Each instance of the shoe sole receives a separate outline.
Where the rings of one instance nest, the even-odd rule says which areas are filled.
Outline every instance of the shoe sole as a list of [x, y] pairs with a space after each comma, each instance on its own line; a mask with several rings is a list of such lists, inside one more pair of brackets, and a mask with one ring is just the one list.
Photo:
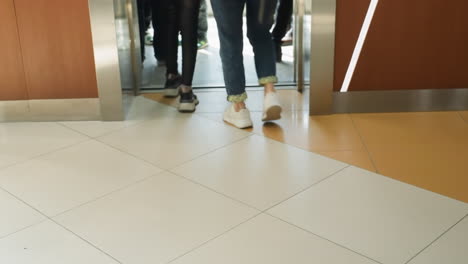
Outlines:
[[225, 119], [223, 121], [227, 123], [228, 124], [240, 129], [245, 129], [252, 128], [253, 126], [253, 124], [244, 124], [239, 126], [235, 124], [234, 123], [229, 121]]
[[281, 119], [282, 107], [277, 105], [275, 106], [273, 106], [267, 109], [266, 113], [266, 117], [263, 118], [262, 121], [270, 121], [277, 120]]
[[164, 96], [166, 97], [173, 98], [179, 96], [179, 89], [165, 89], [164, 92]]
[[223, 121], [231, 125], [240, 129], [245, 129], [253, 127], [253, 123], [247, 123], [239, 125], [237, 125], [233, 122], [228, 119], [230, 118], [223, 117]]
[[178, 111], [182, 113], [191, 113], [195, 112], [196, 108], [196, 106], [200, 103], [198, 102], [200, 101], [196, 100], [192, 103], [180, 103], [178, 107]]

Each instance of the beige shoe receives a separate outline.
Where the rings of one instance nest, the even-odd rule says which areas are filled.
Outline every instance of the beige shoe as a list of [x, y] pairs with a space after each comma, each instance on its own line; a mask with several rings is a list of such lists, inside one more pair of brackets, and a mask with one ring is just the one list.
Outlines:
[[262, 121], [269, 121], [281, 119], [281, 115], [282, 109], [277, 93], [267, 93], [264, 98], [264, 102], [263, 113]]
[[236, 111], [233, 103], [232, 105], [228, 107], [224, 113], [223, 119], [224, 121], [233, 125], [238, 128], [245, 129], [243, 128], [248, 128], [253, 126], [253, 123], [251, 119], [249, 110], [245, 109], [241, 109], [238, 113]]

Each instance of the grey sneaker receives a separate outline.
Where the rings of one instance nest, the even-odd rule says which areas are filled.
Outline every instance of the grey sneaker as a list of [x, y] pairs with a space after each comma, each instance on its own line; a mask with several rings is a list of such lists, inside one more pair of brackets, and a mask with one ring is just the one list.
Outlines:
[[179, 112], [186, 113], [191, 113], [195, 112], [196, 108], [196, 107], [199, 103], [199, 101], [197, 97], [192, 91], [185, 93], [180, 93], [180, 99], [178, 107]]
[[171, 79], [167, 79], [165, 85], [164, 96], [167, 97], [177, 97], [179, 94], [180, 93], [179, 88], [182, 82], [182, 77], [179, 75], [178, 74], [175, 78]]

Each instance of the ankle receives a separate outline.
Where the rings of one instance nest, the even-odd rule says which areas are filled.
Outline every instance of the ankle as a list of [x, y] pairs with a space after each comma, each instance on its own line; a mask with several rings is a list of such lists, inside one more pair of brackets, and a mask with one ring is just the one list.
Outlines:
[[190, 86], [182, 84], [180, 87], [182, 93], [190, 93], [192, 90], [192, 86]]
[[264, 94], [265, 95], [266, 95], [270, 93], [275, 93], [277, 92], [275, 88], [273, 87], [266, 87], [265, 85]]
[[234, 108], [236, 112], [238, 112], [244, 109], [246, 109], [246, 105], [245, 102], [240, 102], [238, 103], [234, 103]]

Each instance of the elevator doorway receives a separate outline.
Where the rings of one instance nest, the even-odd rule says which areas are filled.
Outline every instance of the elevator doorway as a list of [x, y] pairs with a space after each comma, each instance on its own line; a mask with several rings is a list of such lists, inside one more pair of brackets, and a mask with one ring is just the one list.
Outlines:
[[[151, 43], [140, 43], [138, 28], [134, 25], [137, 23], [136, 0], [113, 0], [121, 6], [120, 19], [116, 26], [121, 73], [122, 88], [126, 91], [132, 91], [135, 95], [144, 92], [156, 92], [164, 88], [166, 67], [158, 65]], [[283, 46], [283, 61], [277, 64], [278, 86], [302, 91], [304, 86], [308, 81], [310, 38], [310, 11], [306, 7], [311, 0], [295, 0], [292, 26], [293, 30], [293, 40], [290, 45]], [[201, 89], [224, 88], [224, 83], [221, 60], [219, 54], [219, 42], [216, 22], [213, 16], [209, 0], [207, 0], [208, 10], [208, 47], [198, 50], [197, 63], [193, 83], [194, 89]], [[244, 33], [244, 61], [247, 87], [252, 88], [259, 87], [255, 68], [253, 49]], [[138, 45], [146, 45], [145, 52], [146, 59], [143, 63], [137, 51]], [[148, 31], [148, 36], [152, 36], [152, 27]], [[181, 56], [179, 51], [179, 64], [181, 64]], [[246, 25], [244, 18], [244, 32]]]

